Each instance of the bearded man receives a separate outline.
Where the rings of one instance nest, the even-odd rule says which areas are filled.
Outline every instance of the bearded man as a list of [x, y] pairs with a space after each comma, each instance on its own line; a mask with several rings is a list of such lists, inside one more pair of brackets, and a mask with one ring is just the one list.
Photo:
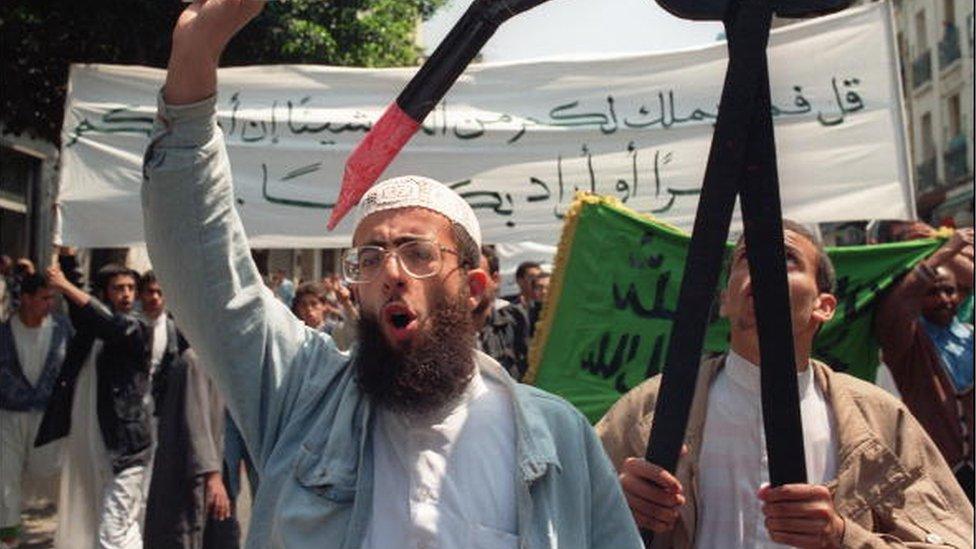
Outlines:
[[461, 197], [434, 179], [406, 176], [378, 184], [363, 198], [351, 248], [343, 256], [344, 277], [354, 288], [362, 317], [358, 344], [350, 356], [338, 351], [329, 336], [303, 325], [262, 284], [236, 211], [225, 146], [215, 118], [216, 66], [223, 47], [262, 7], [258, 1], [212, 0], [189, 6], [177, 23], [168, 73], [146, 162], [143, 195], [148, 248], [162, 286], [171, 288], [171, 306], [226, 399], [262, 479], [253, 505], [248, 544], [252, 547], [640, 547], [640, 541], [610, 463], [585, 418], [561, 399], [514, 383], [496, 361], [474, 350], [472, 312], [486, 287], [487, 274], [478, 268], [481, 232], [473, 211]]

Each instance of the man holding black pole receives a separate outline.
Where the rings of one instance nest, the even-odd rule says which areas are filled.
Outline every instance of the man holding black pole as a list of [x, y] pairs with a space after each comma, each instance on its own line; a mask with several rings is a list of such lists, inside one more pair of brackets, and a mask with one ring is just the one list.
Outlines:
[[172, 289], [171, 308], [225, 398], [262, 481], [253, 502], [248, 547], [548, 547], [636, 548], [641, 543], [611, 466], [587, 420], [563, 400], [533, 388], [517, 385], [495, 360], [474, 350], [475, 332], [472, 312], [486, 289], [488, 275], [479, 268], [481, 231], [473, 210], [455, 191], [427, 177], [403, 176], [382, 182], [364, 194], [350, 249], [343, 253], [343, 275], [356, 293], [360, 314], [358, 343], [350, 355], [339, 351], [328, 335], [304, 325], [262, 283], [235, 207], [230, 166], [215, 114], [217, 63], [225, 44], [260, 10], [263, 3], [249, 0], [213, 0], [195, 3], [182, 13], [173, 35], [173, 48], [153, 136], [145, 157], [143, 196], [147, 246], [162, 287]]
[[598, 433], [619, 474], [619, 479], [637, 524], [656, 533], [654, 547], [758, 547], [782, 544], [800, 547], [866, 547], [894, 545], [973, 547], [973, 509], [934, 444], [904, 406], [880, 389], [833, 370], [810, 357], [814, 337], [821, 326], [832, 317], [836, 304], [833, 268], [819, 241], [799, 224], [784, 220], [784, 239], [808, 483], [770, 487], [760, 391], [759, 349], [753, 293], [744, 245], [740, 240], [732, 255], [727, 286], [721, 296], [721, 313], [730, 320], [731, 350], [725, 356], [705, 360], [700, 370], [685, 437], [684, 452], [675, 475], [643, 459], [660, 384], [660, 375], [647, 381], [620, 399], [597, 425]]

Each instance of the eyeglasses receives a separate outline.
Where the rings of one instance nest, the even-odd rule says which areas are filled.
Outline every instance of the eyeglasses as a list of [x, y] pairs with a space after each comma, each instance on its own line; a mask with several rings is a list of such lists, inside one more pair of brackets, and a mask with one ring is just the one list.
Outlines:
[[349, 283], [367, 283], [375, 279], [382, 269], [389, 255], [395, 256], [401, 269], [416, 280], [433, 276], [439, 272], [442, 266], [442, 252], [457, 254], [455, 250], [442, 246], [431, 240], [418, 239], [405, 242], [391, 249], [373, 245], [367, 245], [345, 250], [342, 256], [343, 277]]

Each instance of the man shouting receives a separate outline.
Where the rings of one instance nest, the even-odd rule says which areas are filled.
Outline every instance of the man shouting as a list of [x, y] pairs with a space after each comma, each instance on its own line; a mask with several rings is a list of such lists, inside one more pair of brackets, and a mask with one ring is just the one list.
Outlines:
[[472, 312], [486, 286], [486, 273], [478, 268], [481, 233], [472, 209], [459, 196], [441, 183], [422, 177], [401, 177], [381, 183], [363, 197], [351, 248], [343, 255], [344, 276], [354, 287], [361, 310], [359, 343], [350, 356], [339, 352], [328, 336], [305, 326], [263, 286], [234, 206], [230, 167], [215, 116], [216, 69], [220, 53], [233, 35], [261, 10], [261, 3], [251, 0], [214, 0], [192, 4], [181, 16], [173, 35], [173, 48], [154, 133], [146, 158], [143, 197], [148, 248], [162, 286], [170, 289], [172, 308], [225, 397], [259, 471], [261, 482], [253, 509], [248, 544], [253, 547], [638, 547], [640, 542], [610, 463], [585, 419], [561, 399], [514, 383], [495, 361], [475, 351]]

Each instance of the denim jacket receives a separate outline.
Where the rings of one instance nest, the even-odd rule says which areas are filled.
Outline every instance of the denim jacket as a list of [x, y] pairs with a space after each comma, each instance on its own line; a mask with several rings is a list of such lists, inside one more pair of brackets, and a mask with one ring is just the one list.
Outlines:
[[[360, 547], [371, 517], [373, 476], [373, 405], [357, 386], [348, 355], [339, 351], [329, 336], [305, 327], [265, 286], [254, 263], [235, 206], [228, 156], [214, 114], [215, 97], [195, 104], [171, 108], [160, 101], [154, 132], [144, 161], [143, 207], [148, 251], [161, 283], [167, 288], [170, 307], [226, 399], [260, 475], [261, 485], [253, 505], [248, 547]], [[641, 542], [610, 463], [587, 420], [565, 401], [541, 391], [514, 383], [492, 359], [478, 352], [476, 361], [483, 374], [498, 380], [511, 394], [515, 418], [518, 534], [521, 547], [640, 547]]]
[[55, 383], [65, 358], [67, 344], [73, 333], [71, 325], [67, 318], [61, 315], [51, 315], [54, 326], [48, 351], [46, 355], [44, 365], [36, 384], [32, 385], [25, 375], [18, 358], [11, 325], [12, 318], [0, 323], [0, 409], [19, 412], [36, 411], [44, 411], [54, 389]]

